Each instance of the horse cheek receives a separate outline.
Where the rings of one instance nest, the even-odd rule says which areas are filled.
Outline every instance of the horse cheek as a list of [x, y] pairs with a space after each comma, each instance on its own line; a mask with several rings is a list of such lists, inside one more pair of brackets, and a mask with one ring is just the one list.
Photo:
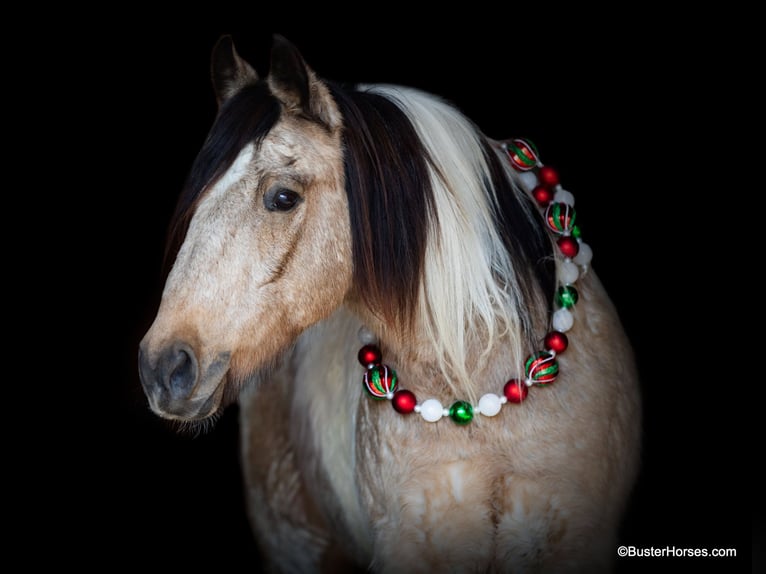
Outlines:
[[305, 254], [297, 265], [297, 274], [291, 277], [295, 288], [290, 290], [294, 295], [289, 302], [293, 313], [300, 318], [300, 328], [304, 329], [332, 314], [343, 302], [350, 288], [352, 263], [351, 261], [350, 238], [347, 234], [325, 229], [312, 238], [308, 238], [304, 250]]

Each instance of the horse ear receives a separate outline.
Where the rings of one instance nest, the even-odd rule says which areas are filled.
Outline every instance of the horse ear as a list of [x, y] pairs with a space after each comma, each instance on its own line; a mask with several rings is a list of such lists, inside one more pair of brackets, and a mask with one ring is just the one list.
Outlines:
[[317, 120], [330, 129], [336, 129], [341, 123], [340, 113], [327, 87], [307, 65], [297, 48], [283, 36], [274, 34], [269, 75], [267, 79], [271, 91], [283, 105], [288, 112], [305, 115]]
[[239, 56], [235, 48], [232, 37], [228, 35], [224, 35], [218, 40], [213, 49], [211, 59], [211, 76], [216, 99], [219, 106], [226, 100], [231, 97], [244, 87], [257, 81], [258, 76], [254, 69], [243, 59]]

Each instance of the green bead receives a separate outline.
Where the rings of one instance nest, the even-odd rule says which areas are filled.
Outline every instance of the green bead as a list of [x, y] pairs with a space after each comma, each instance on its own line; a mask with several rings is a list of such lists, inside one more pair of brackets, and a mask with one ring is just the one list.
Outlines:
[[572, 285], [566, 285], [558, 288], [556, 295], [556, 300], [560, 307], [571, 308], [577, 303], [579, 296], [577, 291]]
[[580, 239], [581, 235], [581, 231], [579, 227], [580, 226], [574, 225], [571, 230], [571, 234], [574, 238], [579, 239]]
[[465, 401], [457, 401], [449, 408], [449, 417], [456, 423], [462, 425], [470, 423], [473, 418], [473, 408], [471, 404]]

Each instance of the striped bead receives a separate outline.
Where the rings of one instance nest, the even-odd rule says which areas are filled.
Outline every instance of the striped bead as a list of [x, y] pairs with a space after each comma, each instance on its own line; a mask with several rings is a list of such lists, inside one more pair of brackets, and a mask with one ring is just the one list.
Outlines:
[[546, 209], [545, 216], [546, 221], [551, 231], [558, 234], [569, 234], [574, 226], [576, 215], [574, 208], [568, 204], [560, 202], [549, 203]]
[[541, 351], [531, 355], [527, 360], [525, 366], [525, 370], [527, 381], [531, 384], [546, 385], [554, 382], [558, 374], [559, 367], [554, 354], [548, 351]]
[[528, 171], [534, 168], [538, 162], [538, 153], [534, 145], [530, 141], [518, 138], [508, 142], [506, 149], [510, 160], [514, 168], [520, 171]]
[[391, 399], [398, 384], [397, 374], [394, 370], [383, 364], [379, 364], [367, 370], [364, 375], [363, 379], [364, 385], [369, 394], [377, 399]]

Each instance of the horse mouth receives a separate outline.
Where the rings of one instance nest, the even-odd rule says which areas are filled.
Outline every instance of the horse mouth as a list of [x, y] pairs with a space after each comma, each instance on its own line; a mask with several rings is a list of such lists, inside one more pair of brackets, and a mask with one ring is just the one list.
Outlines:
[[212, 393], [206, 397], [195, 398], [184, 401], [173, 401], [165, 395], [155, 396], [149, 396], [149, 405], [152, 412], [162, 418], [180, 422], [200, 422], [215, 417], [223, 407], [222, 400], [226, 383], [224, 377]]

